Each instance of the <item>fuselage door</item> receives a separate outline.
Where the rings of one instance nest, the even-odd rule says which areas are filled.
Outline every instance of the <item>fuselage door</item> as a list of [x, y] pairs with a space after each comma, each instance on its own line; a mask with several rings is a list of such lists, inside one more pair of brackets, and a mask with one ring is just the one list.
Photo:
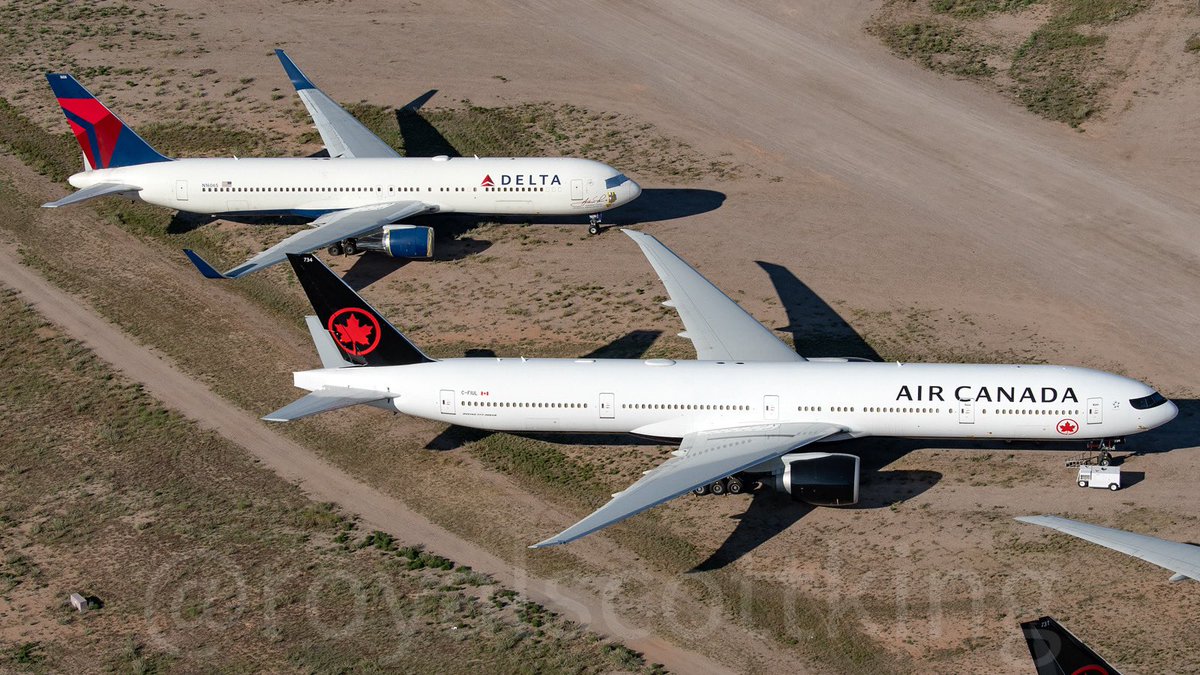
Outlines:
[[599, 417], [602, 419], [615, 419], [615, 397], [613, 393], [601, 393], [599, 396]]
[[440, 413], [445, 414], [452, 415], [456, 414], [455, 409], [455, 392], [452, 390], [441, 390], [440, 395]]
[[583, 179], [571, 179], [571, 199], [574, 201], [583, 199], [584, 197]]
[[1102, 398], [1089, 398], [1087, 401], [1087, 424], [1098, 424], [1102, 423], [1102, 414], [1103, 404]]
[[974, 401], [960, 401], [959, 422], [961, 424], [974, 424], [975, 420], [975, 416]]
[[776, 395], [765, 395], [763, 399], [763, 410], [764, 420], [778, 420], [779, 416], [779, 397]]
[[188, 201], [188, 186], [186, 180], [176, 180], [176, 197], [177, 201]]

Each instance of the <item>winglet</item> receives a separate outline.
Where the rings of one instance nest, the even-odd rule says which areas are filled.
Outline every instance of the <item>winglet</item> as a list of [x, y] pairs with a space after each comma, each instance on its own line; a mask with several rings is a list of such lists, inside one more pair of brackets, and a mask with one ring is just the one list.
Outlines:
[[294, 63], [282, 49], [276, 49], [275, 52], [292, 84], [297, 91], [317, 88]]
[[229, 279], [230, 277], [219, 272], [208, 263], [201, 257], [193, 251], [189, 249], [184, 249], [184, 253], [193, 264], [204, 277], [210, 279]]

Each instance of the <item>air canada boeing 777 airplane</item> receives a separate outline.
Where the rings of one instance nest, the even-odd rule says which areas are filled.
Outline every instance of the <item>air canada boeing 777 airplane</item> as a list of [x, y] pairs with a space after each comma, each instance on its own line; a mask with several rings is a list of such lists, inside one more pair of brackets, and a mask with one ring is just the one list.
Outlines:
[[500, 431], [621, 433], [681, 441], [673, 456], [576, 524], [534, 546], [564, 544], [689, 492], [738, 492], [749, 478], [816, 505], [849, 505], [859, 498], [859, 457], [847, 454], [798, 451], [813, 443], [872, 436], [948, 439], [1099, 440], [1106, 443], [1162, 425], [1177, 416], [1177, 407], [1147, 385], [1126, 377], [1084, 368], [1056, 366], [880, 363], [833, 359], [804, 359], [651, 235], [624, 230], [641, 248], [667, 289], [667, 306], [677, 309], [699, 360], [468, 358], [433, 360], [420, 351], [312, 254], [288, 256], [317, 316], [306, 319], [324, 368], [294, 373], [294, 385], [311, 393], [263, 418], [269, 421], [288, 421], [360, 403], [466, 427]]
[[210, 158], [170, 160], [151, 147], [70, 75], [51, 73], [46, 77], [83, 151], [85, 170], [68, 178], [78, 192], [42, 206], [59, 207], [107, 195], [119, 195], [190, 213], [230, 216], [291, 215], [312, 218], [311, 229], [300, 232], [222, 274], [189, 250], [188, 257], [208, 278], [236, 278], [285, 260], [287, 253], [307, 253], [327, 246], [333, 255], [365, 248], [404, 258], [431, 258], [433, 251], [433, 228], [395, 223], [420, 214], [453, 212], [492, 215], [590, 215], [590, 233], [598, 233], [601, 213], [634, 200], [642, 191], [636, 183], [606, 164], [586, 159], [556, 158], [402, 157], [310, 82], [281, 49], [275, 52], [314, 121], [330, 156], [326, 158]]

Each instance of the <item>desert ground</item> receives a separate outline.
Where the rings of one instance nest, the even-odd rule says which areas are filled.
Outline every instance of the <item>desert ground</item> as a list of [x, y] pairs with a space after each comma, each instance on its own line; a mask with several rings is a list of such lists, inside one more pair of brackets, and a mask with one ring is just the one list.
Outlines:
[[[558, 110], [554, 148], [608, 160], [647, 188], [640, 200], [606, 219], [655, 234], [804, 355], [873, 355], [884, 359], [1059, 363], [1109, 369], [1150, 383], [1181, 405], [1179, 419], [1121, 449], [1136, 483], [1119, 493], [1075, 488], [1067, 447], [856, 441], [845, 450], [862, 454], [868, 468], [858, 509], [806, 509], [769, 495], [681, 499], [571, 546], [546, 552], [524, 548], [577, 519], [672, 449], [616, 439], [540, 439], [479, 435], [369, 410], [345, 411], [267, 431], [252, 419], [296, 397], [289, 373], [317, 363], [300, 321], [304, 301], [286, 269], [229, 284], [206, 283], [188, 266], [178, 248], [198, 244], [229, 264], [289, 231], [95, 206], [46, 213], [36, 206], [70, 189], [8, 136], [0, 169], [5, 247], [3, 279], [52, 322], [76, 311], [112, 325], [107, 348], [99, 324], [61, 325], [167, 406], [215, 431], [320, 501], [332, 501], [399, 539], [471, 565], [562, 615], [676, 670], [805, 668], [814, 672], [1030, 672], [1016, 622], [1051, 613], [1124, 672], [1200, 672], [1200, 601], [1191, 585], [1167, 585], [1164, 570], [1011, 520], [1013, 516], [1049, 512], [1187, 542], [1200, 538], [1196, 336], [1200, 330], [1198, 109], [1200, 57], [1183, 46], [1200, 28], [1194, 3], [1158, 0], [1111, 27], [1100, 58], [1112, 76], [1095, 111], [1076, 127], [1033, 114], [995, 83], [934, 72], [894, 54], [870, 28], [904, 10], [882, 2], [498, 3], [297, 2], [101, 4], [88, 16], [72, 15], [68, 5], [30, 1], [2, 7], [9, 38], [0, 50], [0, 94], [38, 133], [62, 136], [66, 125], [40, 74], [69, 69], [135, 127], [183, 123], [217, 154], [303, 154], [321, 149], [270, 50], [281, 46], [336, 101], [398, 107], [436, 88], [425, 117], [435, 126], [469, 108]], [[590, 238], [577, 223], [453, 223], [437, 261], [408, 263], [368, 257], [329, 261], [419, 344], [444, 357], [482, 349], [505, 355], [690, 355], [660, 284], [632, 242], [614, 232]], [[1051, 12], [1049, 1], [993, 17], [978, 31], [1018, 37]], [[47, 630], [43, 616], [35, 639], [67, 649], [78, 623]], [[34, 601], [4, 615], [22, 621], [48, 610]], [[172, 655], [185, 669], [206, 663], [185, 653]], [[6, 645], [34, 639], [6, 627]]]

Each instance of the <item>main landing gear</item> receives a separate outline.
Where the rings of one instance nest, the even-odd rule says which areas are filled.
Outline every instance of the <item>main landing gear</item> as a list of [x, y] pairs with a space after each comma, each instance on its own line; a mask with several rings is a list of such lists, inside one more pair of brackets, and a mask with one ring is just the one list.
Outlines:
[[589, 235], [597, 235], [603, 231], [602, 220], [602, 214], [591, 214], [589, 217], [589, 224], [588, 231]]
[[692, 492], [698, 496], [712, 495], [739, 494], [756, 489], [760, 484], [756, 481], [748, 481], [738, 476], [732, 476], [695, 488]]
[[359, 251], [356, 239], [351, 238], [330, 245], [327, 250], [329, 254], [333, 256], [348, 255], [356, 255]]

